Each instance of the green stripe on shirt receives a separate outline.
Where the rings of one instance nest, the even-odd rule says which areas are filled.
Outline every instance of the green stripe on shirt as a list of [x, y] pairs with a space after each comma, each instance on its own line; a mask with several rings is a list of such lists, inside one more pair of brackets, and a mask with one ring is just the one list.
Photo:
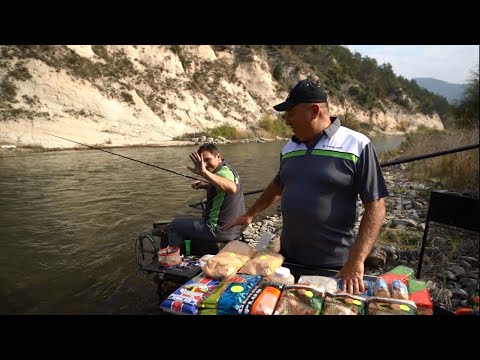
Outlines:
[[316, 149], [312, 151], [313, 156], [314, 155], [321, 156], [327, 156], [341, 158], [348, 160], [350, 160], [355, 163], [358, 161], [358, 157], [355, 155], [348, 153], [339, 152], [335, 151], [331, 151], [321, 150]]
[[282, 160], [291, 157], [298, 156], [302, 156], [306, 154], [306, 150], [296, 150], [298, 151], [293, 151], [285, 154], [285, 155], [282, 156]]
[[[212, 208], [210, 212], [209, 219], [209, 223], [213, 229], [216, 229], [218, 222], [219, 215], [222, 204], [225, 197], [225, 193], [217, 189], [217, 193], [213, 201]], [[235, 177], [232, 171], [226, 166], [222, 166], [222, 168], [217, 172], [215, 174], [222, 177], [235, 182]]]
[[218, 222], [219, 215], [221, 206], [223, 202], [225, 196], [225, 192], [218, 192], [213, 201], [212, 209], [211, 209], [209, 218], [209, 222], [213, 229], [216, 229]]

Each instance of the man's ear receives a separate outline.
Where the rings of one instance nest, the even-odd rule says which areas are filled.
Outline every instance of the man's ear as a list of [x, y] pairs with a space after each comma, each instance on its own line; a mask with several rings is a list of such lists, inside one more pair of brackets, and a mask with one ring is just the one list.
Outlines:
[[319, 116], [321, 112], [321, 108], [319, 104], [314, 103], [313, 105], [312, 103], [311, 110], [312, 118], [314, 119], [318, 117]]

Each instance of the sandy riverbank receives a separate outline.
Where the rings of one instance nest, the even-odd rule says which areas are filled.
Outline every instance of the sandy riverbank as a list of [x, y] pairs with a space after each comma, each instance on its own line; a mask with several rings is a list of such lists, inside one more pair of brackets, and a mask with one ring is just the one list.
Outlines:
[[[88, 144], [82, 145], [75, 145], [72, 147], [67, 148], [63, 147], [55, 148], [46, 148], [39, 146], [20, 146], [4, 148], [0, 148], [0, 157], [22, 155], [31, 153], [50, 152], [60, 151], [79, 150], [102, 149], [109, 150], [117, 148], [155, 147], [166, 147], [189, 146], [199, 146], [200, 142], [190, 141], [180, 141], [172, 140], [170, 141], [159, 142], [154, 144], [142, 144], [120, 145], [110, 145], [106, 144], [100, 145], [92, 145]], [[257, 140], [242, 140], [236, 141], [228, 140], [222, 143], [217, 143], [220, 145], [231, 143], [242, 143], [280, 141], [286, 141], [289, 139], [281, 139], [277, 140], [273, 139], [261, 140], [255, 139]]]
[[196, 145], [196, 143], [191, 141], [167, 141], [158, 143], [154, 144], [124, 145], [94, 145], [85, 144], [89, 146], [80, 145], [76, 145], [72, 147], [68, 148], [46, 148], [39, 146], [21, 146], [4, 148], [0, 148], [0, 156], [11, 156], [27, 154], [31, 153], [48, 152], [62, 151], [77, 150], [87, 150], [95, 148], [100, 149], [128, 148], [143, 147], [166, 147], [185, 146], [189, 146]]

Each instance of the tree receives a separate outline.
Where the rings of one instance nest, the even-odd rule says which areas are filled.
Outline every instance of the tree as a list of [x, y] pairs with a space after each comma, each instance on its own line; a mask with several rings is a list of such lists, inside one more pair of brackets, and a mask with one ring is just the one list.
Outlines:
[[461, 99], [459, 100], [454, 108], [454, 114], [457, 118], [456, 122], [457, 126], [464, 127], [469, 127], [473, 125], [478, 127], [479, 123], [479, 68], [478, 63], [476, 67], [472, 72], [467, 84], [466, 88]]
[[274, 68], [273, 73], [272, 75], [275, 80], [279, 82], [283, 80], [283, 69], [281, 64], [279, 63], [277, 63]]

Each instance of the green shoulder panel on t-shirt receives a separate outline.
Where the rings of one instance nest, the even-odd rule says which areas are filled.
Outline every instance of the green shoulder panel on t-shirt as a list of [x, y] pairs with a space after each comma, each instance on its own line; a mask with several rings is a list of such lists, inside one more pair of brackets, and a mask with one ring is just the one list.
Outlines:
[[234, 181], [235, 177], [232, 171], [226, 166], [222, 166], [222, 167], [217, 173], [216, 171], [216, 175], [223, 177], [229, 180]]

